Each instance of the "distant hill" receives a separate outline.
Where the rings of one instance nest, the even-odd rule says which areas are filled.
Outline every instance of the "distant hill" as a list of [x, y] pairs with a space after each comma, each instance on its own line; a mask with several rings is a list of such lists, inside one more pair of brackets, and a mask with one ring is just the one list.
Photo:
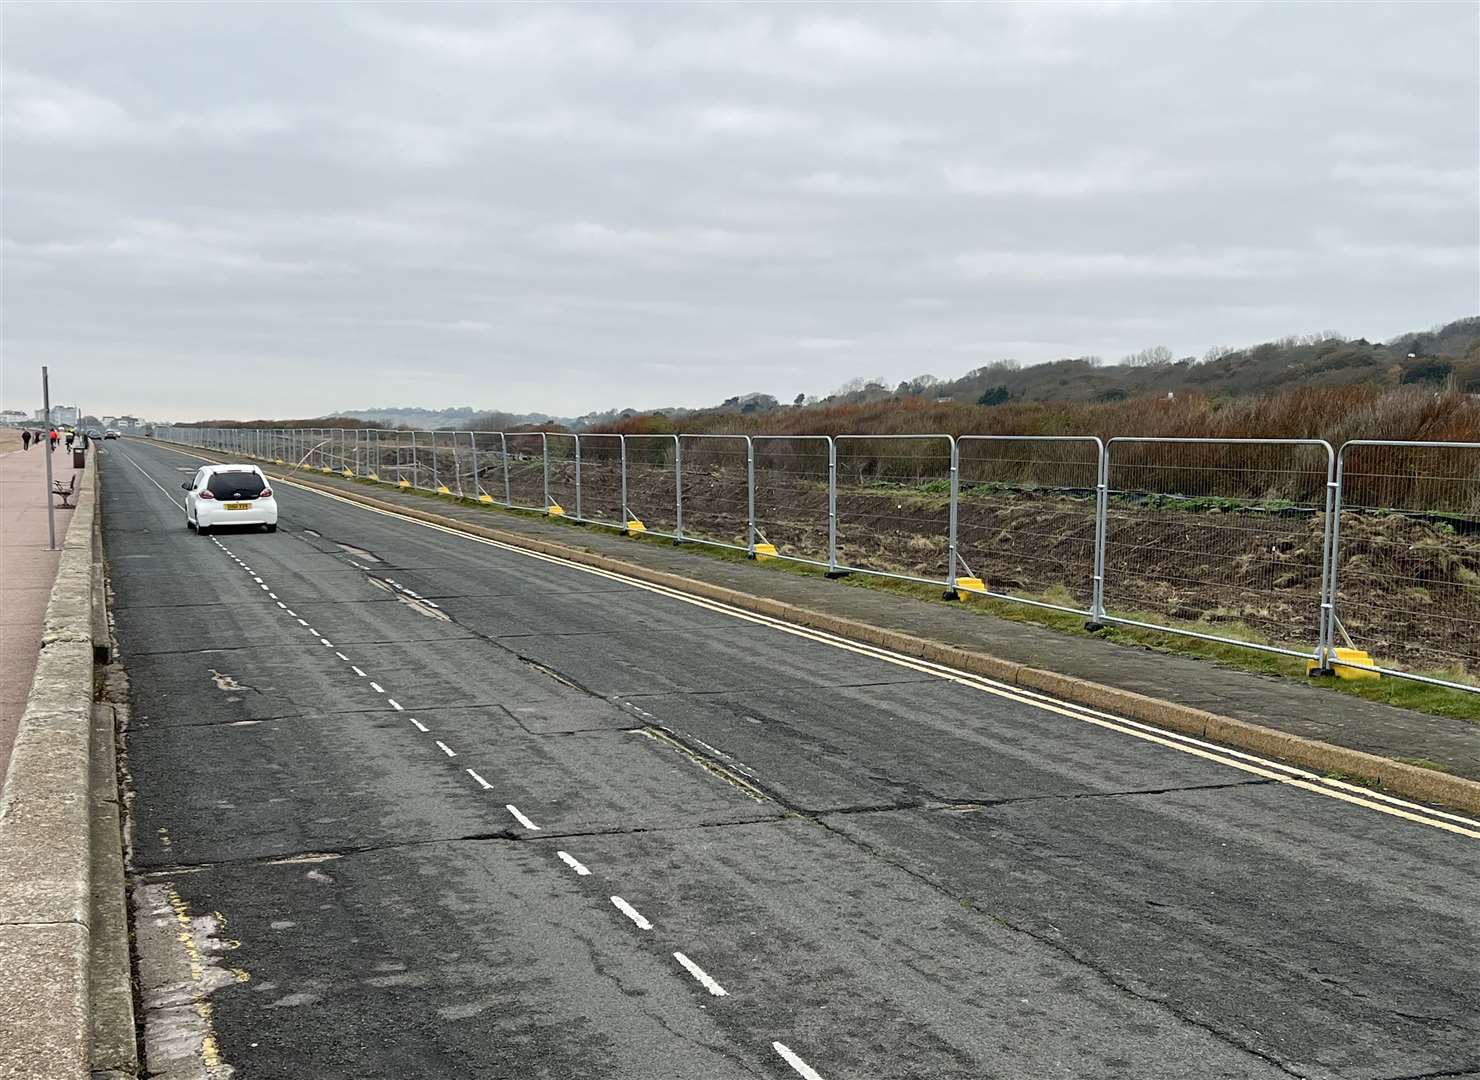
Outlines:
[[1385, 343], [1351, 340], [1333, 332], [1284, 339], [1243, 349], [1215, 350], [1201, 358], [1177, 358], [1167, 349], [1149, 349], [1112, 365], [1094, 357], [1067, 359], [1025, 367], [1010, 361], [998, 361], [946, 382], [925, 375], [889, 388], [876, 381], [847, 387], [818, 404], [859, 404], [895, 398], [916, 398], [995, 406], [1012, 402], [1104, 402], [1179, 393], [1199, 393], [1221, 397], [1264, 395], [1298, 387], [1334, 387], [1360, 384], [1380, 389], [1412, 384], [1450, 385], [1463, 392], [1480, 393], [1480, 317], [1468, 317], [1430, 331], [1406, 334]]

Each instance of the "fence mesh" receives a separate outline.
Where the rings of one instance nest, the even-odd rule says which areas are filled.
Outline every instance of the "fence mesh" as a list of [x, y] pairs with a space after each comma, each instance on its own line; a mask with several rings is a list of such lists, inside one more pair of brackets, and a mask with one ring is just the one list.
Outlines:
[[1101, 444], [1094, 438], [1075, 438], [962, 436], [958, 441], [958, 544], [963, 576], [980, 576], [991, 592], [1087, 612], [1093, 600], [1097, 495]]
[[759, 542], [774, 544], [780, 556], [827, 564], [829, 556], [829, 439], [822, 436], [754, 436], [756, 525]]
[[663, 535], [676, 535], [678, 527], [676, 462], [677, 442], [671, 435], [633, 435], [626, 438], [627, 451], [628, 509], [635, 519], [641, 520], [648, 531]]
[[1324, 443], [1287, 443], [1231, 440], [1199, 442], [1146, 439], [1112, 439], [1108, 445], [1108, 507], [1105, 550], [1105, 607], [1108, 615], [1304, 653], [1314, 653], [1319, 637], [1330, 450]]
[[686, 536], [700, 541], [744, 548], [748, 547], [748, 444], [745, 436], [681, 436], [684, 530]]
[[1377, 665], [1480, 686], [1480, 444], [1443, 445], [1354, 443], [1343, 448], [1336, 600], [1337, 618], [1356, 646], [1368, 651]]
[[622, 475], [622, 437], [614, 434], [592, 434], [579, 436], [580, 452], [581, 500], [579, 513], [580, 519], [625, 529]]
[[513, 506], [542, 511], [546, 509], [544, 479], [544, 441], [540, 433], [507, 433], [509, 479]]
[[841, 436], [835, 438], [836, 466], [837, 559], [840, 567], [946, 583], [949, 573], [950, 472], [953, 442], [946, 436], [909, 436], [887, 437]]

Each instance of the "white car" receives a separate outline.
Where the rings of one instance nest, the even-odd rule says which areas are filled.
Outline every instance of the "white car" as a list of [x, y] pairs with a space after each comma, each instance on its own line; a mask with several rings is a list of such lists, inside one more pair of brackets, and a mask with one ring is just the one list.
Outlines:
[[264, 526], [267, 532], [276, 532], [278, 519], [278, 508], [268, 480], [256, 466], [248, 464], [220, 464], [200, 468], [192, 480], [182, 483], [181, 487], [187, 492], [185, 507], [187, 528], [194, 528], [203, 536], [211, 529], [222, 526]]

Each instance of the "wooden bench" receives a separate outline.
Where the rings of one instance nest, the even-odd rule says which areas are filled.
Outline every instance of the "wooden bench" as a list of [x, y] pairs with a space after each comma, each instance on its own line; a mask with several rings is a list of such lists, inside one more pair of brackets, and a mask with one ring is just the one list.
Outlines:
[[61, 508], [73, 508], [70, 501], [75, 494], [76, 488], [77, 473], [74, 472], [68, 482], [64, 483], [59, 480], [54, 481], [52, 487], [52, 493], [61, 498]]

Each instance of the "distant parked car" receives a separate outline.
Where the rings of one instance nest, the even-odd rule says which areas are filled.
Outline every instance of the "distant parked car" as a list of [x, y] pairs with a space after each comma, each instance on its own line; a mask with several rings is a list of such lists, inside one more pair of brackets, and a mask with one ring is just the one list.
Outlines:
[[114, 429], [109, 429], [101, 436], [105, 439], [118, 439], [120, 436], [120, 432]]
[[202, 467], [193, 478], [180, 486], [187, 492], [185, 510], [187, 528], [195, 528], [200, 535], [206, 535], [213, 527], [241, 525], [261, 525], [269, 532], [276, 532], [278, 520], [278, 508], [267, 479], [256, 466], [248, 464], [225, 464]]

